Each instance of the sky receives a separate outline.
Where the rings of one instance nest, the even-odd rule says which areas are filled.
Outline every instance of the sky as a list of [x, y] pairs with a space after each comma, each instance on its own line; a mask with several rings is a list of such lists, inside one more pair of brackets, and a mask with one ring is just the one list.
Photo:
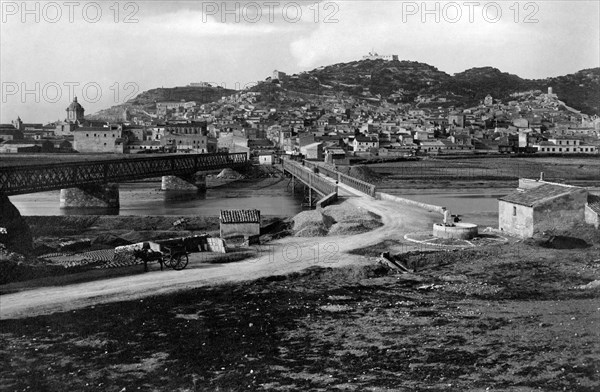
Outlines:
[[564, 75], [588, 68], [600, 67], [600, 1], [403, 1], [397, 0], [295, 1], [15, 1], [0, 0], [0, 79], [2, 89], [0, 99], [0, 123], [8, 123], [20, 116], [25, 123], [44, 123], [65, 119], [66, 108], [75, 95], [88, 115], [125, 101], [150, 88], [183, 86], [202, 81], [238, 89], [266, 78], [276, 69], [292, 74], [331, 64], [358, 60], [372, 51], [386, 55], [397, 54], [400, 60], [424, 62], [452, 75], [474, 67], [491, 66], [524, 78], [542, 78]]

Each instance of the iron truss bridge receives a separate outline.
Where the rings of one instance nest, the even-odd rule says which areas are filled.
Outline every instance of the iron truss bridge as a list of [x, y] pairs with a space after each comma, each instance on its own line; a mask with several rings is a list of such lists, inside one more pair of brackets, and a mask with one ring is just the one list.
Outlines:
[[0, 167], [0, 195], [7, 196], [39, 192], [103, 183], [116, 183], [162, 176], [189, 176], [199, 171], [205, 171], [229, 168], [238, 168], [246, 166], [248, 162], [246, 153], [234, 153], [230, 154], [206, 154], [155, 156], [151, 157], [75, 162], [66, 162], [43, 165], [30, 165], [6, 167]]

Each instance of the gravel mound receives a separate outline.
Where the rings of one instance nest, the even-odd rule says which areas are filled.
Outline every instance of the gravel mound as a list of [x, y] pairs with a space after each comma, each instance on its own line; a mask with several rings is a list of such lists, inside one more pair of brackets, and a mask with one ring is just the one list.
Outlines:
[[243, 179], [244, 177], [243, 175], [233, 169], [227, 168], [221, 171], [216, 177], [220, 179]]
[[312, 237], [330, 235], [351, 235], [364, 233], [374, 229], [382, 225], [380, 217], [365, 210], [359, 209], [347, 203], [340, 204], [342, 205], [329, 206], [322, 210], [305, 211], [297, 215], [293, 218], [293, 231], [295, 236], [304, 237]]
[[346, 222], [353, 221], [366, 223], [376, 220], [381, 220], [379, 216], [363, 209], [359, 209], [349, 206], [345, 204], [335, 205], [329, 206], [324, 209], [324, 214], [325, 216], [333, 221], [333, 223], [338, 222]]
[[328, 232], [327, 228], [323, 225], [318, 225], [320, 226], [309, 226], [302, 229], [295, 234], [296, 237], [321, 237], [325, 236], [329, 233]]
[[304, 211], [300, 213], [293, 217], [293, 231], [298, 232], [308, 227], [325, 227], [323, 216], [319, 211], [316, 210], [312, 211]]
[[372, 229], [359, 222], [343, 222], [341, 223], [337, 223], [331, 226], [329, 230], [329, 235], [346, 235], [359, 234], [367, 232]]

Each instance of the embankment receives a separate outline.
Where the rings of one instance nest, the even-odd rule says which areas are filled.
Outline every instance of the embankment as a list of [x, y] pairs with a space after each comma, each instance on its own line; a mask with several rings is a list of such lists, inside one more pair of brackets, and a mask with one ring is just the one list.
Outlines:
[[376, 197], [377, 199], [387, 201], [392, 201], [400, 204], [418, 207], [430, 211], [439, 212], [437, 213], [443, 214], [445, 207], [429, 204], [423, 203], [416, 201], [407, 199], [381, 192], [377, 192]]

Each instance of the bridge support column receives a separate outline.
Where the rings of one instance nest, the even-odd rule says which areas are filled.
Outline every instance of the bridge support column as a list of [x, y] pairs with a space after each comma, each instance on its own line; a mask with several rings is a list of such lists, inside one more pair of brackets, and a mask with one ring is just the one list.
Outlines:
[[180, 191], [188, 191], [192, 190], [200, 193], [206, 191], [206, 175], [200, 174], [195, 174], [183, 177], [175, 176], [162, 176], [161, 190], [166, 191], [173, 191], [171, 190]]
[[106, 184], [93, 184], [75, 188], [62, 189], [60, 195], [60, 208], [66, 209], [71, 208], [113, 209], [118, 209], [120, 205], [119, 200], [119, 186], [115, 183], [110, 183]]
[[161, 190], [165, 192], [165, 200], [176, 200], [180, 201], [185, 200], [191, 200], [204, 198], [206, 193], [206, 175], [194, 174], [186, 177], [170, 176], [163, 176], [162, 179]]

